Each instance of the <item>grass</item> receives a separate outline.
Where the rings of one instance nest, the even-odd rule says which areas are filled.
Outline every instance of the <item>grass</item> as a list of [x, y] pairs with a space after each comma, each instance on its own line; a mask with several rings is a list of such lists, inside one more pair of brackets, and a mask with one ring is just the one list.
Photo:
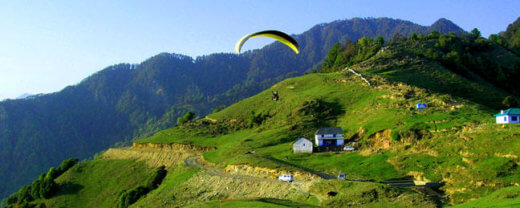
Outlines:
[[286, 200], [274, 199], [253, 199], [249, 200], [244, 200], [222, 201], [214, 201], [202, 204], [198, 204], [187, 206], [192, 208], [199, 207], [203, 208], [204, 207], [247, 207], [256, 208], [254, 207], [263, 208], [263, 207], [270, 208], [282, 208], [287, 207], [302, 208], [306, 208], [319, 207], [313, 205], [298, 203]]
[[497, 190], [489, 195], [476, 200], [457, 205], [458, 206], [452, 206], [452, 208], [491, 208], [491, 207], [495, 208], [516, 207], [520, 206], [520, 187], [516, 186], [512, 186], [514, 187], [509, 187]]
[[148, 185], [153, 179], [155, 169], [147, 167], [143, 162], [138, 162], [131, 160], [114, 160], [96, 159], [91, 161], [79, 163], [61, 176], [55, 180], [61, 187], [57, 195], [48, 200], [44, 200], [47, 207], [114, 207], [117, 202], [120, 193], [124, 190], [128, 190], [140, 185]]
[[375, 183], [355, 182], [333, 180], [329, 180], [314, 184], [311, 188], [311, 192], [322, 199], [321, 205], [325, 207], [425, 207], [436, 207], [435, 203], [420, 194], [405, 188], [397, 188]]
[[152, 191], [135, 203], [130, 206], [133, 207], [155, 207], [168, 206], [179, 203], [177, 198], [183, 198], [180, 196], [184, 191], [180, 188], [183, 183], [199, 172], [199, 170], [187, 167], [183, 164], [170, 169], [168, 175], [164, 179], [160, 186], [156, 189]]

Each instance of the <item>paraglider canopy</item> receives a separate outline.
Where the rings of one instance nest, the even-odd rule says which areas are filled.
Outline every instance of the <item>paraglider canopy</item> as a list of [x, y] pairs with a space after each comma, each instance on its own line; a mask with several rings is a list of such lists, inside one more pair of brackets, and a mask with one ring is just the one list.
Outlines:
[[268, 37], [273, 38], [286, 45], [289, 47], [297, 54], [299, 53], [299, 46], [295, 39], [294, 39], [290, 36], [282, 32], [274, 30], [265, 30], [267, 31], [262, 31], [250, 34], [245, 36], [238, 41], [236, 45], [236, 53], [240, 53], [242, 47], [245, 42], [249, 39], [255, 37]]

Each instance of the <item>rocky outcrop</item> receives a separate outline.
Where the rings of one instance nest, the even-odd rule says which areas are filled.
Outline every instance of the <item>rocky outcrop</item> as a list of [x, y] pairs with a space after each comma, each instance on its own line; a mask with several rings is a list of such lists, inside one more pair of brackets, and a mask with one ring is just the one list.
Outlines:
[[187, 144], [173, 143], [164, 144], [160, 143], [135, 143], [134, 141], [131, 148], [136, 149], [147, 149], [164, 150], [169, 151], [167, 150], [181, 151], [200, 152], [204, 152], [214, 150], [217, 148], [213, 147], [206, 147]]
[[144, 161], [148, 165], [152, 167], [158, 167], [163, 165], [169, 168], [174, 166], [180, 163], [183, 163], [186, 158], [199, 154], [206, 151], [214, 150], [216, 148], [208, 147], [204, 147], [185, 144], [178, 144], [174, 143], [168, 144], [136, 143], [133, 143], [132, 147], [118, 148], [111, 148], [106, 151], [101, 157], [108, 159], [134, 159], [138, 161]]
[[388, 150], [392, 141], [391, 135], [392, 131], [393, 130], [387, 129], [379, 131], [373, 134], [367, 139], [368, 143], [364, 145], [361, 151], [360, 150], [360, 154], [366, 156], [374, 154], [380, 152], [384, 150]]

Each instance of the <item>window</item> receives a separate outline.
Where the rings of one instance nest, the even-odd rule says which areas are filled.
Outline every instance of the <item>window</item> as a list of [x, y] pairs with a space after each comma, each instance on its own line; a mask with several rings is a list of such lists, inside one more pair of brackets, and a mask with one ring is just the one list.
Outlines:
[[504, 116], [504, 121], [507, 121], [507, 116]]
[[336, 134], [333, 134], [333, 137], [336, 137]]
[[321, 137], [324, 137], [324, 134], [322, 134]]
[[302, 145], [305, 146], [305, 143]]
[[512, 116], [511, 121], [518, 121], [518, 117], [516, 116]]

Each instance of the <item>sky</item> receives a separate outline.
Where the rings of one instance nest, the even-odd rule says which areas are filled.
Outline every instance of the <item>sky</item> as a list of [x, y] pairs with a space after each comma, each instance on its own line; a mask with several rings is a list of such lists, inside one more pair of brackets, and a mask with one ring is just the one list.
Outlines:
[[[92, 0], [84, 1], [56, 0], [50, 1], [0, 0], [0, 100], [17, 97], [25, 93], [33, 94], [54, 92], [79, 82], [90, 75], [108, 66], [120, 63], [139, 63], [154, 55], [163, 52], [185, 54], [193, 57], [220, 52], [233, 52], [235, 44], [241, 37], [252, 32], [269, 29], [281, 30], [289, 34], [301, 34], [316, 24], [359, 17], [389, 17], [412, 21], [421, 25], [430, 25], [440, 18], [447, 18], [467, 31], [478, 28], [484, 37], [503, 31], [520, 16], [520, 1], [516, 0], [491, 1], [487, 0], [457, 1], [437, 0], [433, 1], [341, 0], [322, 1], [314, 0], [287, 1], [261, 0], [226, 0], [146, 1], [118, 0], [104, 1]], [[256, 38], [245, 43], [243, 50], [259, 48], [273, 41], [266, 38]]]

